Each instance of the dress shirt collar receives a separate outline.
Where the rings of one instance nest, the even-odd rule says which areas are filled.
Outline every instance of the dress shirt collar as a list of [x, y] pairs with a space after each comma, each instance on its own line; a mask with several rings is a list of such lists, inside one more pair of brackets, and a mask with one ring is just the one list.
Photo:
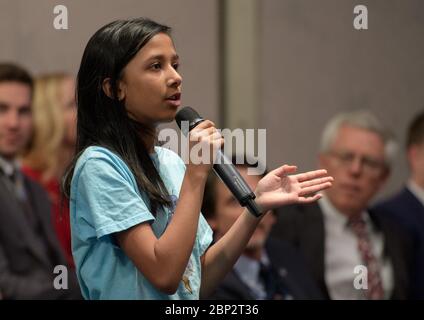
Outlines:
[[[318, 202], [319, 205], [322, 211], [326, 222], [330, 222], [341, 229], [339, 230], [343, 232], [348, 225], [349, 220], [348, 216], [339, 211], [331, 202], [328, 197], [324, 193], [322, 197]], [[364, 220], [367, 225], [370, 225], [370, 219], [369, 215], [367, 211], [361, 212], [361, 216]]]
[[6, 176], [11, 177], [15, 172], [15, 171], [19, 169], [19, 166], [17, 161], [16, 160], [12, 161], [6, 160], [4, 157], [0, 156], [0, 169]]

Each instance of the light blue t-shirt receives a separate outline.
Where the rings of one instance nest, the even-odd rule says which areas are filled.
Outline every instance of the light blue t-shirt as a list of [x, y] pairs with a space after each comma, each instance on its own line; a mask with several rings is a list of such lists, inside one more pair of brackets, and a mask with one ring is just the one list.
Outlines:
[[72, 249], [78, 278], [84, 299], [199, 299], [201, 272], [200, 258], [212, 241], [212, 231], [202, 215], [200, 216], [196, 238], [191, 256], [177, 291], [174, 295], [166, 295], [155, 288], [139, 271], [117, 244], [113, 234], [149, 220], [155, 235], [159, 238], [165, 230], [175, 209], [185, 172], [185, 165], [179, 156], [166, 148], [156, 147], [152, 159], [172, 198], [174, 204], [172, 209], [159, 210], [155, 218], [148, 209], [148, 199], [144, 192], [139, 192], [134, 176], [120, 157], [105, 148], [92, 146], [87, 148], [78, 159], [74, 172], [71, 185], [70, 213], [72, 237]]

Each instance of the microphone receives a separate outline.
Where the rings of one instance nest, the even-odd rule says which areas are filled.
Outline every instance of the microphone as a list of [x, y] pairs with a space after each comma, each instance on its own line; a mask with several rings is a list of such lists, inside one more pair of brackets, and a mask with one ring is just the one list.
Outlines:
[[[217, 150], [217, 162], [213, 166], [213, 170], [229, 189], [235, 198], [237, 199], [241, 206], [246, 207], [254, 216], [258, 217], [262, 214], [258, 206], [254, 200], [256, 196], [232, 163], [221, 150]], [[188, 121], [189, 125], [189, 132], [191, 130], [204, 120], [195, 110], [190, 107], [183, 107], [176, 115], [176, 122], [181, 130], [182, 121]], [[182, 132], [187, 136], [188, 132]]]

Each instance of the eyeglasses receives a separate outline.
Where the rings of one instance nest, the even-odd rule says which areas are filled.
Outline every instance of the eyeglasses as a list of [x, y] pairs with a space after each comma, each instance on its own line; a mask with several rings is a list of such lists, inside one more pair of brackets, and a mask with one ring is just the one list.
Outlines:
[[341, 166], [346, 167], [351, 167], [355, 162], [359, 160], [360, 165], [363, 170], [365, 174], [374, 175], [378, 175], [386, 168], [386, 164], [383, 161], [375, 159], [371, 157], [358, 155], [352, 152], [346, 151], [331, 151], [327, 153], [338, 161]]

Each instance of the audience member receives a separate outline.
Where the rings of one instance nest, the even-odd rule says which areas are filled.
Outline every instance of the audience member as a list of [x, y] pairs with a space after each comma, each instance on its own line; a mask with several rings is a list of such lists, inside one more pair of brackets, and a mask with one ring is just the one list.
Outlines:
[[48, 74], [41, 76], [35, 80], [32, 111], [33, 117], [33, 138], [25, 153], [22, 170], [25, 174], [42, 185], [48, 193], [53, 206], [52, 216], [56, 233], [66, 256], [69, 265], [74, 267], [71, 248], [71, 241], [69, 211], [69, 201], [61, 196], [60, 183], [65, 170], [70, 163], [74, 154], [76, 139], [76, 116], [75, 83], [74, 78], [66, 74], [59, 73], [55, 74]]
[[[236, 263], [232, 271], [228, 274], [210, 299], [236, 299], [240, 300], [263, 299], [321, 299], [322, 295], [307, 269], [305, 261], [290, 244], [280, 240], [269, 239], [269, 232], [275, 221], [274, 213], [270, 212], [264, 216], [248, 243], [245, 250]], [[215, 175], [211, 174], [206, 185], [202, 211], [214, 231], [214, 236], [216, 240], [223, 236], [242, 213], [243, 209], [226, 186]], [[247, 174], [249, 166], [246, 160], [243, 165], [237, 165], [237, 168], [252, 190], [255, 189], [262, 176]], [[233, 163], [236, 163], [234, 158]]]
[[422, 112], [415, 117], [410, 126], [408, 131], [406, 145], [407, 155], [410, 171], [410, 177], [405, 187], [392, 197], [376, 206], [375, 210], [388, 214], [407, 229], [412, 237], [414, 245], [414, 264], [411, 278], [413, 279], [412, 284], [413, 298], [418, 299], [424, 299], [424, 276], [423, 272], [424, 268], [424, 112]]
[[[42, 187], [24, 176], [19, 168], [17, 158], [29, 141], [32, 133], [32, 99], [33, 81], [28, 72], [18, 66], [11, 64], [0, 64], [0, 289], [4, 299], [65, 299], [80, 298], [80, 293], [74, 273], [70, 272], [58, 274], [54, 273], [56, 265], [67, 265], [51, 223], [51, 205], [45, 192]], [[54, 281], [57, 276], [61, 276], [60, 287], [54, 286]]]
[[412, 256], [411, 241], [407, 234], [384, 213], [377, 213], [368, 209], [370, 202], [387, 180], [390, 170], [389, 164], [392, 156], [394, 143], [379, 121], [370, 112], [358, 111], [338, 115], [329, 121], [323, 132], [319, 160], [319, 168], [325, 168], [334, 179], [333, 187], [324, 192], [318, 204], [293, 206], [278, 215], [278, 221], [272, 231], [272, 235], [290, 242], [302, 251], [322, 291], [331, 299], [405, 299], [409, 297], [410, 289], [409, 275]]

